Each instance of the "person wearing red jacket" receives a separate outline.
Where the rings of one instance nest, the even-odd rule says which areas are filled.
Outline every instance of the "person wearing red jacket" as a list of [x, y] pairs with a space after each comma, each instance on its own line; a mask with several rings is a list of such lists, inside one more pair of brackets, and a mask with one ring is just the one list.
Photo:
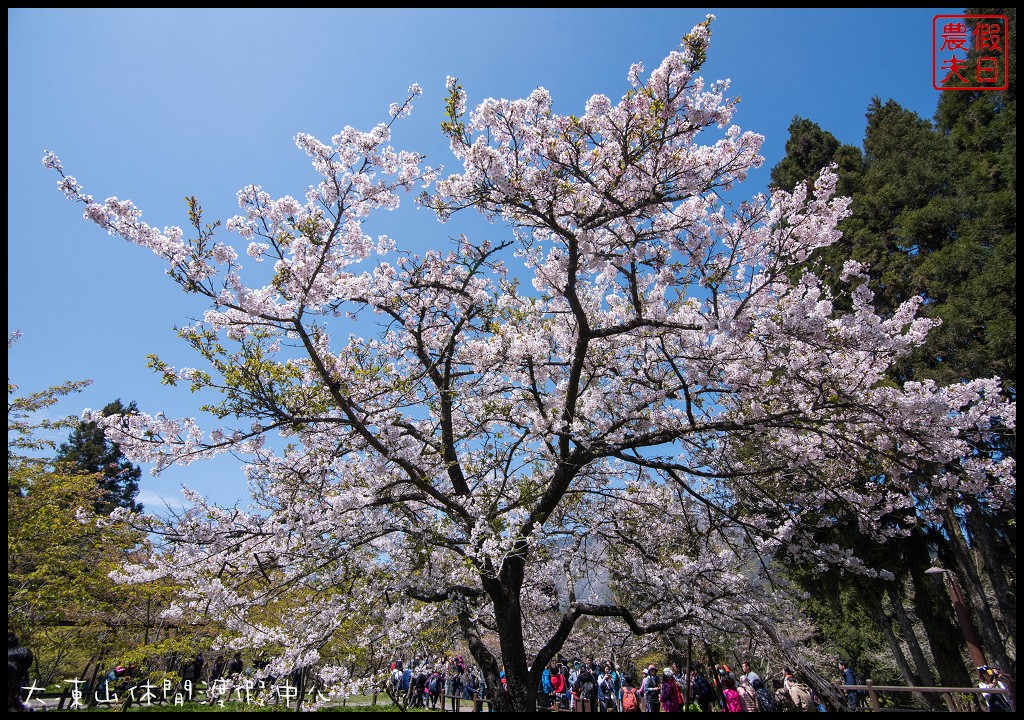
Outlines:
[[554, 700], [554, 707], [559, 707], [565, 699], [565, 693], [567, 684], [567, 680], [562, 668], [560, 665], [550, 676], [550, 683]]

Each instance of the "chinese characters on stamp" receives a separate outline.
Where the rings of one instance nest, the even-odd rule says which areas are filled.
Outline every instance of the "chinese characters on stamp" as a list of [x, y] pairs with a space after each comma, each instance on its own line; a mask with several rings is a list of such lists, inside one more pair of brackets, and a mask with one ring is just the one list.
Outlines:
[[935, 15], [933, 21], [933, 87], [938, 90], [1004, 90], [1008, 88], [1008, 18], [1003, 15]]

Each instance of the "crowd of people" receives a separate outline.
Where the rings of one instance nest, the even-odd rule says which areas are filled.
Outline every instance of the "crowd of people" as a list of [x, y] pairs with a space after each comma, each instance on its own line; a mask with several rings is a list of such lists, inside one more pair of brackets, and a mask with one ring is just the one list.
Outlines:
[[[765, 712], [824, 710], [813, 689], [786, 667], [781, 677], [765, 682], [746, 661], [742, 663], [742, 672], [736, 673], [725, 664], [706, 669], [696, 662], [684, 670], [676, 663], [661, 670], [651, 664], [637, 677], [608, 659], [597, 661], [592, 656], [569, 661], [561, 657], [542, 670], [537, 696], [538, 707], [574, 711], [615, 712], [678, 712], [688, 705], [690, 711]], [[405, 706], [437, 709], [440, 703], [451, 703], [451, 710], [458, 710], [460, 701], [494, 697], [481, 672], [467, 666], [460, 655], [452, 659], [415, 657], [411, 661], [397, 660], [392, 664], [389, 679], [389, 693]]]
[[473, 700], [479, 697], [489, 697], [481, 674], [468, 668], [461, 656], [450, 658], [435, 657], [432, 661], [417, 656], [409, 662], [398, 660], [392, 663], [389, 681], [389, 691], [395, 700], [408, 707], [413, 707], [437, 709], [440, 702], [452, 703], [450, 709], [458, 711], [462, 700]]
[[694, 663], [684, 669], [675, 663], [660, 670], [653, 664], [646, 667], [638, 680], [609, 661], [598, 663], [589, 657], [569, 664], [555, 663], [544, 670], [539, 704], [570, 710], [628, 712], [677, 712], [685, 708], [692, 711], [761, 712], [800, 711], [816, 711], [822, 708], [812, 689], [787, 669], [783, 677], [773, 681], [770, 689], [747, 662], [742, 663], [742, 673], [735, 673], [726, 665], [719, 665], [707, 671], [700, 663]]

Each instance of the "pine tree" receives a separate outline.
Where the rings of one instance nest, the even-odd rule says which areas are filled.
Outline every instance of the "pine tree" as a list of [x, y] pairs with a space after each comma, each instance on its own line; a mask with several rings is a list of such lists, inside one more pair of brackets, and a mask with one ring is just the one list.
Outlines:
[[[817, 252], [807, 265], [834, 287], [845, 260], [850, 258], [869, 264], [875, 307], [886, 313], [913, 295], [925, 296], [923, 314], [943, 320], [927, 341], [900, 369], [900, 379], [933, 379], [943, 384], [994, 375], [1002, 377], [1011, 397], [1015, 397], [1015, 308], [1016, 191], [1015, 182], [1015, 9], [967, 9], [964, 14], [1005, 15], [1009, 18], [1009, 86], [1005, 91], [940, 92], [934, 124], [894, 102], [874, 98], [869, 105], [863, 150], [843, 144], [811, 120], [797, 117], [790, 125], [785, 157], [771, 171], [772, 186], [788, 190], [814, 177], [827, 163], [836, 163], [840, 180], [837, 190], [853, 198], [852, 213], [841, 225], [844, 236], [841, 242]], [[968, 20], [971, 33], [977, 20]]]
[[[1016, 312], [1015, 275], [1016, 211], [1015, 8], [971, 8], [964, 12], [971, 15], [1005, 15], [1008, 19], [1009, 65], [1007, 90], [941, 92], [935, 117], [937, 131], [948, 143], [952, 153], [950, 193], [959, 215], [949, 242], [922, 263], [921, 273], [936, 298], [935, 312], [945, 320], [932, 342], [946, 376], [975, 377], [997, 374], [1003, 377], [1015, 398], [1016, 369], [1015, 356]], [[978, 19], [967, 20], [971, 37]], [[968, 62], [973, 71], [974, 47]]]
[[[68, 465], [71, 472], [94, 474], [103, 493], [96, 503], [97, 512], [108, 513], [120, 506], [139, 513], [144, 507], [135, 501], [139, 490], [138, 483], [141, 476], [141, 469], [126, 458], [117, 444], [106, 439], [101, 428], [94, 422], [80, 422], [71, 432], [67, 441], [58, 448], [57, 461]], [[102, 415], [107, 416], [135, 413], [136, 409], [134, 401], [127, 408], [118, 399], [103, 408]]]

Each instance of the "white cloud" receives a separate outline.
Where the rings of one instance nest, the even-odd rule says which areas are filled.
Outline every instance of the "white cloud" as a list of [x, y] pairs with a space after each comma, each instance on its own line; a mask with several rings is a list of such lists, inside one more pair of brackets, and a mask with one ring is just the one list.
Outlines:
[[149, 490], [140, 490], [136, 497], [136, 501], [142, 504], [146, 513], [150, 514], [163, 515], [166, 511], [179, 512], [185, 509], [185, 504], [183, 499], [179, 495], [169, 496], [165, 496]]

